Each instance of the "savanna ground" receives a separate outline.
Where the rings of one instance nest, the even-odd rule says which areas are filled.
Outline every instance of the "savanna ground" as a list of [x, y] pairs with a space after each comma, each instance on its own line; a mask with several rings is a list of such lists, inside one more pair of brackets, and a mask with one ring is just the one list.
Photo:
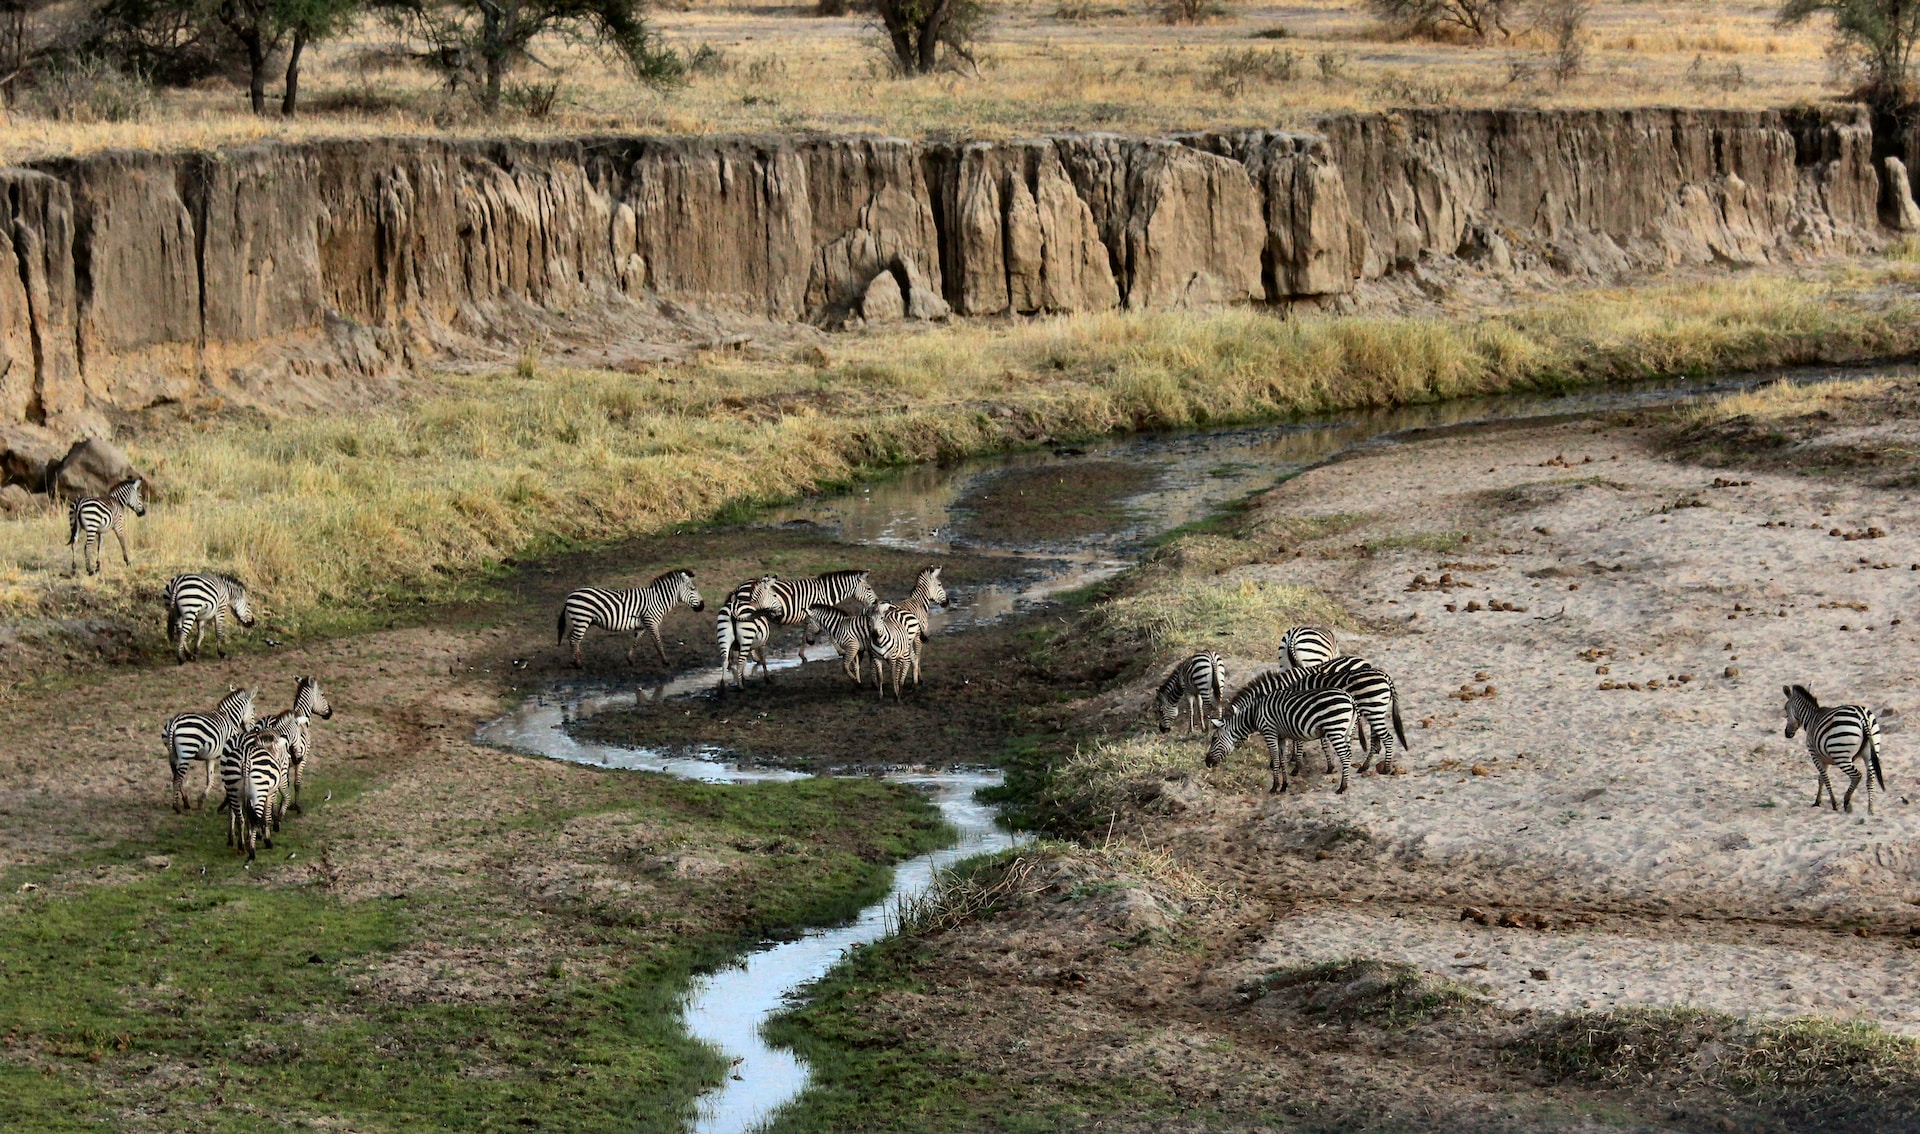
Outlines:
[[[1903, 721], [1917, 709], [1911, 573], [1920, 567], [1913, 379], [1774, 389], [1680, 410], [1418, 436], [1301, 474], [1213, 529], [1180, 536], [1081, 615], [1076, 639], [1089, 654], [1133, 659], [1108, 691], [1054, 709], [1075, 724], [1077, 752], [1014, 760], [1007, 798], [1029, 823], [1066, 838], [971, 864], [905, 917], [905, 935], [863, 950], [776, 1028], [826, 1070], [788, 1122], [793, 1129], [1403, 1130], [1898, 1130], [1919, 1123], [1920, 808]], [[1363, 775], [1342, 795], [1313, 755], [1287, 795], [1268, 796], [1262, 746], [1206, 770], [1199, 742], [1154, 733], [1142, 713], [1159, 668], [1198, 644], [1221, 649], [1240, 680], [1269, 662], [1277, 627], [1296, 619], [1334, 625], [1344, 645], [1393, 671], [1409, 710], [1404, 775]], [[1815, 778], [1802, 748], [1780, 737], [1781, 684], [1883, 709], [1887, 792], [1847, 813], [1808, 807]]]
[[[0, 521], [7, 689], [0, 721], [0, 1116], [19, 1128], [250, 1129], [283, 1121], [371, 1128], [678, 1126], [724, 1063], [686, 1041], [675, 1015], [688, 975], [765, 936], [844, 916], [885, 889], [889, 864], [943, 839], [936, 813], [913, 792], [861, 779], [721, 788], [516, 758], [473, 743], [474, 727], [559, 673], [552, 612], [566, 590], [693, 565], [711, 602], [741, 577], [865, 565], [896, 595], [927, 556], [838, 546], [802, 531], [738, 526], [756, 503], [860, 482], [888, 468], [1130, 428], [1223, 424], [1325, 410], [1650, 376], [1912, 353], [1911, 265], [1879, 262], [1544, 299], [1492, 314], [1274, 318], [1257, 312], [1095, 317], [851, 338], [792, 360], [710, 356], [637, 374], [554, 370], [436, 377], [394, 403], [302, 418], [237, 417], [193, 406], [122, 424], [130, 452], [156, 477], [155, 507], [131, 529], [135, 566], [72, 580], [51, 512]], [[1135, 726], [1145, 665], [1228, 617], [1242, 673], [1291, 618], [1332, 621], [1374, 653], [1425, 639], [1383, 629], [1364, 576], [1324, 575], [1441, 556], [1477, 563], [1495, 513], [1483, 496], [1420, 505], [1418, 525], [1372, 505], [1326, 503], [1314, 522], [1272, 517], [1284, 493], [1229, 528], [1191, 535], [1085, 615], [1090, 654], [1033, 620], [934, 643], [923, 690], [887, 707], [823, 662], [724, 704], [690, 700], [678, 721], [605, 718], [591, 724], [673, 744], [717, 744], [815, 767], [893, 761], [894, 737], [928, 735], [927, 760], [1014, 764], [1014, 810], [1055, 833], [1092, 834], [1095, 846], [1033, 868], [1069, 901], [1021, 905], [1012, 922], [970, 922], [930, 907], [925, 926], [966, 923], [867, 953], [789, 1033], [817, 1062], [823, 1089], [782, 1121], [793, 1128], [1137, 1125], [1197, 1105], [1200, 1123], [1287, 1122], [1287, 1104], [1341, 1124], [1371, 1116], [1365, 1041], [1342, 1056], [1338, 1028], [1309, 1032], [1310, 1066], [1358, 1065], [1295, 1098], [1292, 1065], [1235, 1061], [1262, 1048], [1204, 990], [1258, 979], [1263, 1014], [1316, 984], [1265, 975], [1327, 960], [1258, 955], [1241, 935], [1337, 883], [1417, 911], [1468, 871], [1452, 858], [1381, 875], [1368, 849], [1390, 841], [1264, 823], [1249, 761], [1209, 784], [1157, 778], [1193, 760], [1192, 746], [1089, 747]], [[274, 709], [299, 673], [320, 675], [340, 711], [320, 728], [305, 810], [250, 870], [227, 855], [215, 815], [166, 810], [160, 723], [246, 682]], [[263, 618], [227, 661], [163, 665], [153, 598], [176, 569], [238, 569], [254, 586]], [[1015, 539], [1028, 520], [1062, 538], [1121, 517], [1129, 476], [1110, 469], [1070, 491], [1036, 471], [988, 483], [964, 532], [982, 544]], [[1636, 1116], [1667, 1097], [1553, 1078], [1522, 1088], [1504, 1054], [1421, 1079], [1437, 1115], [1513, 1093], [1547, 1115], [1599, 1103]], [[1653, 927], [1672, 911], [1628, 904], [1615, 893], [1537, 895], [1526, 873], [1458, 899]], [[1508, 1053], [1484, 1021], [1544, 1007], [1459, 997], [1415, 977], [1411, 999], [1466, 1006], [1476, 1052]], [[1824, 1033], [1878, 1082], [1905, 1083], [1901, 1043], [1840, 1028]], [[1404, 680], [1423, 706], [1461, 678], [1438, 636]], [[1904, 926], [1876, 906], [1828, 960], [1856, 966]], [[709, 660], [711, 615], [670, 621], [670, 669]], [[949, 585], [976, 586], [1007, 565], [964, 549], [947, 556]], [[1170, 1018], [1190, 1021], [1196, 1043], [1127, 1064]], [[1774, 1075], [1731, 1023], [1710, 1018], [1743, 1075]], [[1415, 762], [1410, 778], [1360, 781], [1347, 806], [1444, 775]], [[1674, 442], [1751, 449], [1708, 414]], [[624, 641], [595, 639], [588, 675], [616, 676]], [[1611, 1075], [1617, 1065], [1560, 1045], [1551, 1066]], [[1046, 1024], [1028, 1038], [1036, 996], [1059, 1027], [1115, 1040], [1095, 1050]], [[1826, 938], [1797, 915], [1770, 918], [1805, 951]], [[1040, 917], [1041, 952], [990, 936]], [[1443, 472], [1387, 482], [1513, 489]], [[1169, 814], [1142, 817], [1132, 758]], [[1649, 473], [1670, 505], [1696, 472]], [[1885, 419], [1872, 402], [1826, 409]], [[644, 650], [633, 679], [658, 672]]]
[[602, 132], [732, 133], [777, 130], [1000, 137], [1064, 130], [1161, 131], [1192, 128], [1302, 126], [1323, 112], [1419, 106], [1645, 106], [1773, 107], [1835, 98], [1849, 85], [1829, 72], [1823, 23], [1777, 28], [1774, 4], [1702, 0], [1598, 0], [1593, 9], [1583, 69], [1564, 84], [1548, 79], [1549, 40], [1526, 12], [1487, 42], [1403, 39], [1377, 22], [1364, 2], [1203, 3], [1200, 23], [1169, 24], [1162, 4], [1151, 0], [988, 0], [991, 14], [975, 68], [901, 80], [890, 74], [869, 16], [820, 17], [807, 5], [694, 4], [658, 7], [651, 16], [666, 40], [696, 62], [685, 87], [646, 89], [584, 46], [556, 35], [538, 44], [511, 84], [503, 114], [484, 118], [466, 91], [448, 91], [382, 24], [368, 20], [348, 37], [310, 49], [303, 67], [304, 114], [294, 121], [248, 115], [244, 85], [219, 83], [132, 100], [120, 90], [100, 102], [122, 121], [89, 121], [88, 100], [66, 92], [60, 105], [27, 96], [0, 134], [0, 161], [119, 146], [143, 148], [208, 147], [257, 139], [423, 132], [476, 136]]

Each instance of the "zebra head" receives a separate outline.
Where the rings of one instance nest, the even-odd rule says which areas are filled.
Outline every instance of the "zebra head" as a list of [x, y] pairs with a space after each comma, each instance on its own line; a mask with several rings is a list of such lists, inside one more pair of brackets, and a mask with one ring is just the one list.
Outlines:
[[1786, 723], [1784, 737], [1791, 739], [1801, 727], [1811, 725], [1819, 708], [1817, 700], [1806, 687], [1798, 685], [1784, 686]]
[[777, 589], [779, 577], [773, 574], [765, 574], [755, 583], [749, 599], [749, 604], [756, 609], [773, 615], [783, 622], [786, 616], [785, 601]]
[[1164, 688], [1156, 692], [1154, 708], [1159, 730], [1163, 734], [1171, 731], [1180, 711], [1179, 697], [1169, 698]]
[[1214, 729], [1205, 758], [1205, 767], [1217, 767], [1235, 748], [1239, 739], [1229, 725], [1216, 718], [1208, 722]]
[[678, 580], [678, 589], [675, 597], [677, 601], [684, 603], [694, 612], [704, 611], [704, 601], [695, 584], [693, 570], [684, 569], [677, 572]]
[[143, 492], [143, 479], [138, 476], [133, 476], [121, 482], [110, 491], [110, 495], [132, 511], [137, 516], [143, 516], [147, 513]]
[[255, 618], [251, 609], [249, 597], [245, 586], [236, 580], [229, 578], [230, 594], [230, 607], [235, 618], [242, 626], [251, 627], [255, 624]]
[[809, 607], [803, 629], [803, 643], [809, 646], [817, 644], [827, 631], [822, 614], [824, 608], [816, 604]]
[[858, 576], [850, 593], [862, 608], [870, 606], [878, 602], [878, 596], [871, 583], [869, 571], [861, 571]]
[[304, 676], [297, 679], [295, 700], [294, 702], [296, 714], [301, 717], [317, 717], [328, 720], [334, 714], [330, 704], [315, 678]]
[[939, 577], [941, 567], [928, 567], [922, 569], [916, 580], [914, 594], [932, 605], [946, 606], [948, 599], [948, 594]]

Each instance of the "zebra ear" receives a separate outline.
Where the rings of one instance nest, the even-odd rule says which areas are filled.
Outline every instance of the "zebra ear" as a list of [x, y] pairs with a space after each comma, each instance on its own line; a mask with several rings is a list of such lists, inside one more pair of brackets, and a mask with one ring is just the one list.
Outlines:
[[1223, 727], [1223, 721], [1217, 718], [1213, 718], [1209, 719], [1209, 726], [1217, 729]]

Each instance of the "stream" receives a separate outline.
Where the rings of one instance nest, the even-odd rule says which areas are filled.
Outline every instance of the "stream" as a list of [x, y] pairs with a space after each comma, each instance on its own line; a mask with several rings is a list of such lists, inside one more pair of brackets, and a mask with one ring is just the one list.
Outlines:
[[[959, 551], [1005, 558], [1004, 576], [977, 586], [952, 586], [950, 608], [932, 616], [935, 633], [956, 633], [1042, 607], [1061, 594], [1114, 575], [1136, 560], [1155, 536], [1214, 514], [1222, 507], [1349, 449], [1390, 444], [1409, 431], [1647, 407], [1746, 389], [1785, 377], [1803, 382], [1913, 372], [1912, 368], [1823, 368], [1699, 381], [1668, 381], [1563, 394], [1477, 398], [1265, 426], [1123, 437], [942, 467], [921, 466], [859, 491], [801, 501], [766, 513], [759, 526], [809, 525], [834, 542], [938, 553]], [[963, 858], [1014, 845], [1019, 836], [998, 826], [992, 809], [975, 801], [977, 790], [1000, 782], [997, 771], [903, 767], [884, 778], [924, 789], [959, 836], [953, 846], [897, 864], [890, 892], [847, 925], [809, 929], [794, 940], [762, 945], [733, 966], [696, 979], [688, 995], [684, 1021], [689, 1034], [736, 1061], [730, 1077], [701, 1097], [694, 1129], [702, 1134], [738, 1134], [758, 1128], [805, 1088], [810, 1072], [793, 1053], [767, 1045], [759, 1028], [803, 987], [827, 974], [848, 948], [884, 937], [898, 902], [924, 892], [938, 871]], [[644, 701], [711, 695], [721, 676], [717, 668], [682, 673], [647, 688], [586, 680], [558, 682], [479, 730], [479, 741], [518, 753], [720, 783], [790, 780], [805, 774], [788, 769], [740, 762], [714, 747], [687, 755], [578, 739], [568, 723]], [[1090, 459], [1131, 464], [1151, 472], [1150, 489], [1119, 501], [1121, 521], [1110, 530], [1056, 542], [1036, 538], [1001, 547], [965, 540], [963, 501], [999, 473], [1054, 464], [1070, 475], [1074, 462]], [[789, 630], [786, 650], [768, 655], [773, 670], [835, 659], [824, 643], [805, 658]]]

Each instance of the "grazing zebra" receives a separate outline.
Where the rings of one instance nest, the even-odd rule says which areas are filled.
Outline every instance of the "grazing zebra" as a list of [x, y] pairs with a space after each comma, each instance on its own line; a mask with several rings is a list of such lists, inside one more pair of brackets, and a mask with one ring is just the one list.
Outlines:
[[838, 607], [850, 597], [856, 600], [862, 610], [878, 601], [870, 580], [870, 572], [865, 570], [840, 570], [808, 578], [785, 579], [773, 574], [763, 575], [754, 585], [750, 600], [755, 608], [770, 615], [778, 627], [802, 624], [807, 618], [809, 607], [817, 605]]
[[252, 726], [255, 720], [254, 693], [248, 689], [236, 689], [224, 696], [212, 713], [186, 712], [175, 715], [164, 727], [162, 736], [167, 749], [171, 771], [171, 792], [173, 809], [178, 813], [188, 809], [186, 783], [189, 764], [200, 760], [205, 766], [205, 782], [196, 807], [203, 806], [212, 786], [217, 763], [227, 743]]
[[115, 535], [123, 555], [123, 562], [131, 565], [124, 536], [124, 514], [130, 509], [136, 517], [146, 515], [142, 478], [134, 476], [113, 485], [104, 496], [76, 498], [69, 507], [70, 530], [69, 541], [71, 571], [77, 575], [78, 567], [73, 563], [75, 545], [79, 542], [81, 558], [87, 562], [87, 575], [99, 574], [104, 533], [110, 531]]
[[[315, 678], [301, 675], [296, 682], [296, 692], [292, 708], [263, 720], [258, 727], [275, 731], [287, 739], [288, 775], [292, 811], [303, 814], [299, 799], [304, 766], [311, 753], [312, 742], [311, 719], [330, 719], [333, 713], [331, 705]], [[287, 801], [283, 792], [283, 806]]]
[[917, 671], [918, 648], [925, 632], [919, 617], [910, 611], [886, 602], [880, 602], [867, 610], [865, 617], [877, 674], [877, 692], [883, 699], [887, 677], [892, 678], [896, 700], [900, 700], [902, 680], [911, 666]]
[[1169, 732], [1183, 705], [1187, 712], [1186, 733], [1190, 734], [1205, 721], [1220, 714], [1227, 674], [1223, 659], [1216, 653], [1205, 652], [1195, 654], [1175, 666], [1156, 690], [1154, 705], [1161, 733]]
[[278, 828], [279, 800], [284, 789], [289, 742], [285, 735], [273, 729], [255, 727], [223, 753], [221, 765], [228, 797], [223, 805], [229, 816], [229, 844], [244, 850], [249, 861], [254, 860], [256, 844], [272, 849], [271, 833]]
[[[1378, 753], [1382, 773], [1390, 773], [1396, 765], [1395, 739], [1403, 751], [1407, 746], [1397, 690], [1390, 676], [1362, 658], [1345, 655], [1306, 669], [1272, 671], [1258, 676], [1235, 693], [1227, 706], [1227, 716], [1241, 712], [1259, 699], [1279, 693], [1311, 688], [1339, 688], [1353, 697], [1366, 732], [1366, 745], [1360, 772], [1366, 772]], [[1326, 771], [1333, 771], [1330, 761]]]
[[872, 638], [866, 615], [849, 614], [835, 606], [815, 604], [808, 607], [804, 628], [804, 645], [812, 646], [824, 638], [832, 642], [843, 664], [843, 671], [859, 685], [863, 683], [863, 658], [872, 651]]
[[1303, 669], [1318, 665], [1338, 655], [1338, 650], [1330, 634], [1320, 628], [1308, 626], [1297, 626], [1286, 631], [1281, 640], [1279, 650], [1279, 660], [1288, 668]]
[[589, 627], [599, 626], [613, 632], [635, 631], [634, 639], [625, 656], [629, 666], [642, 635], [650, 636], [663, 666], [669, 665], [660, 632], [662, 621], [675, 605], [683, 603], [695, 612], [704, 611], [704, 602], [696, 587], [692, 570], [680, 569], [661, 574], [640, 588], [620, 591], [589, 587], [576, 590], [566, 597], [558, 617], [558, 644], [570, 644], [573, 667], [582, 666], [581, 649]]
[[722, 606], [717, 616], [716, 635], [721, 657], [720, 694], [726, 693], [728, 675], [734, 676], [739, 688], [744, 690], [749, 660], [757, 662], [764, 676], [770, 680], [765, 653], [772, 630], [771, 617], [754, 606], [752, 599], [754, 589], [760, 584], [757, 580], [743, 583], [736, 587]]
[[[900, 604], [880, 604], [888, 609], [877, 614], [889, 624], [889, 641], [897, 644], [907, 652], [899, 659], [904, 668], [910, 668], [913, 684], [917, 687], [920, 681], [920, 645], [929, 639], [927, 628], [930, 606], [947, 604], [948, 595], [939, 577], [940, 567], [926, 567], [919, 571], [912, 594]], [[869, 610], [870, 620], [877, 612]], [[876, 653], [876, 659], [884, 655]]]
[[1851, 801], [1856, 789], [1865, 781], [1868, 813], [1873, 814], [1873, 789], [1876, 778], [1883, 792], [1885, 787], [1880, 758], [1880, 728], [1876, 716], [1864, 706], [1849, 704], [1823, 709], [1809, 690], [1800, 685], [1785, 686], [1785, 736], [1790, 740], [1800, 728], [1805, 728], [1807, 746], [1818, 777], [1813, 807], [1819, 807], [1822, 788], [1834, 810], [1840, 810], [1828, 773], [1829, 766], [1841, 768], [1849, 776], [1850, 786], [1844, 801], [1844, 810], [1851, 813]]
[[1282, 756], [1284, 741], [1300, 743], [1317, 738], [1323, 749], [1338, 757], [1341, 777], [1335, 794], [1346, 792], [1351, 769], [1351, 735], [1358, 722], [1354, 699], [1341, 689], [1300, 689], [1260, 699], [1242, 712], [1216, 724], [1205, 760], [1207, 767], [1217, 766], [1243, 739], [1257, 731], [1265, 738], [1269, 750], [1272, 779], [1269, 794], [1285, 792], [1289, 781]]
[[177, 660], [183, 664], [187, 659], [187, 640], [198, 629], [192, 655], [196, 661], [204, 639], [207, 621], [210, 616], [215, 626], [217, 650], [224, 658], [225, 624], [229, 612], [242, 626], [253, 627], [254, 620], [245, 586], [230, 576], [215, 574], [184, 574], [170, 580], [165, 591], [168, 619], [167, 638], [175, 644]]

